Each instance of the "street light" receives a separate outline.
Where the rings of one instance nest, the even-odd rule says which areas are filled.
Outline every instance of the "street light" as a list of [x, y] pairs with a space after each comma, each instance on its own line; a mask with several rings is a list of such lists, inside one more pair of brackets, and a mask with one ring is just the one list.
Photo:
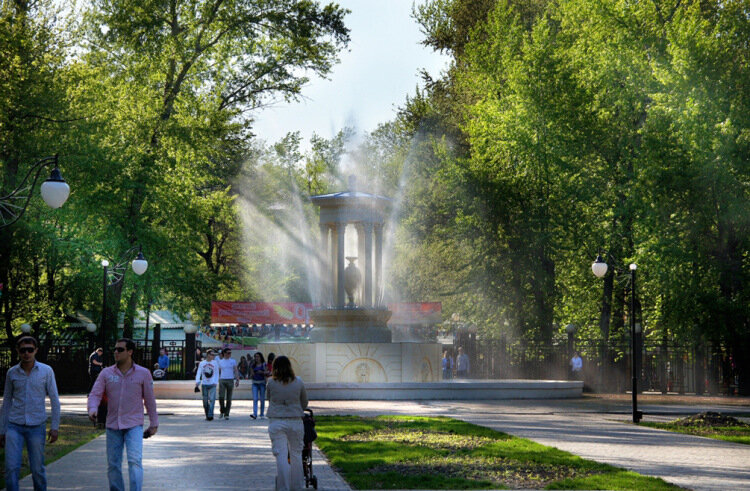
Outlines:
[[[634, 262], [629, 265], [629, 279], [631, 288], [630, 309], [631, 351], [632, 381], [632, 419], [634, 423], [638, 423], [642, 417], [642, 412], [637, 409], [637, 358], [636, 354], [637, 346], [637, 340], [636, 336], [641, 333], [641, 327], [640, 323], [636, 323], [636, 312], [635, 308], [636, 290], [636, 274], [637, 266]], [[599, 254], [596, 259], [592, 264], [592, 270], [595, 276], [602, 278], [607, 274], [608, 265]]]
[[[34, 187], [43, 169], [50, 165], [54, 165], [49, 178], [43, 182], [40, 189], [41, 195], [46, 204], [52, 208], [56, 209], [62, 206], [69, 196], [70, 188], [61, 175], [58, 165], [58, 154], [39, 160], [33, 164], [17, 188], [6, 196], [0, 197], [0, 229], [10, 226], [18, 220], [24, 213], [31, 198], [31, 191]], [[33, 173], [34, 175], [30, 185], [26, 185]]]
[[21, 326], [21, 330], [24, 335], [29, 335], [31, 331], [32, 328], [31, 327], [28, 323], [23, 323]]
[[102, 314], [100, 334], [101, 346], [104, 351], [104, 359], [106, 359], [108, 349], [106, 339], [107, 298], [107, 288], [118, 284], [123, 280], [126, 270], [126, 265], [128, 260], [137, 249], [138, 252], [131, 264], [132, 269], [134, 273], [140, 276], [147, 270], [148, 264], [143, 254], [140, 246], [133, 246], [124, 253], [120, 258], [117, 264], [110, 270], [109, 267], [109, 261], [105, 259], [100, 262], [103, 268], [103, 293]]
[[[191, 322], [190, 324], [184, 326], [183, 328], [185, 335], [185, 377], [189, 379], [192, 378], [192, 371], [195, 365], [196, 335], [198, 328], [198, 326]], [[189, 322], [190, 320], [190, 314], [188, 313], [186, 317]]]

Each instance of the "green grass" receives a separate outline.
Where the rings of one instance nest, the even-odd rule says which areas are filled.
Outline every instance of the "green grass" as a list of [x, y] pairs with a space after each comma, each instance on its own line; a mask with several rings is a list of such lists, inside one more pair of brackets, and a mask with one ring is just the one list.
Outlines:
[[354, 489], [468, 489], [505, 488], [592, 489], [650, 489], [655, 490], [680, 489], [657, 478], [646, 477], [611, 466], [583, 459], [572, 454], [482, 427], [445, 417], [435, 418], [403, 416], [383, 416], [375, 418], [363, 418], [351, 416], [317, 416], [318, 446]]
[[[60, 458], [102, 434], [104, 430], [96, 429], [87, 416], [62, 416], [58, 440], [52, 444], [47, 443], [45, 446], [45, 462], [47, 465]], [[21, 469], [21, 478], [31, 473], [30, 472], [25, 446], [24, 448], [23, 461]], [[4, 463], [0, 466], [0, 489], [5, 489]], [[0, 464], [5, 462], [5, 450], [3, 447], [0, 451]]]
[[705, 437], [743, 444], [750, 445], [750, 426], [687, 426], [671, 423], [640, 422], [641, 425], [681, 433]]

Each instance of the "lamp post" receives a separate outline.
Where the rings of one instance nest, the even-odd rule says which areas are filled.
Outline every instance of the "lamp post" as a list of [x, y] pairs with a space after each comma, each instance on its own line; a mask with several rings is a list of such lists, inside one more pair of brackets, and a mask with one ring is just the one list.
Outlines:
[[191, 323], [191, 324], [184, 326], [184, 330], [186, 339], [185, 344], [185, 376], [187, 379], [191, 378], [190, 374], [195, 364], [196, 337], [197, 327], [195, 324]]
[[[32, 165], [18, 187], [7, 195], [0, 197], [0, 229], [10, 226], [18, 220], [24, 213], [31, 198], [31, 190], [35, 187], [42, 170], [49, 165], [54, 165], [49, 178], [42, 183], [40, 191], [43, 199], [47, 205], [55, 209], [61, 207], [68, 198], [70, 191], [69, 186], [62, 177], [58, 165], [58, 154], [38, 160]], [[34, 175], [30, 185], [26, 185], [33, 173]]]
[[88, 338], [89, 342], [89, 347], [88, 352], [92, 352], [94, 348], [93, 346], [94, 342], [94, 334], [96, 330], [96, 325], [93, 323], [87, 323], [86, 325], [86, 329], [89, 334]]
[[574, 339], [575, 333], [577, 329], [576, 325], [572, 323], [566, 324], [565, 330], [567, 334], [568, 340], [568, 359], [572, 358], [574, 349], [574, 343], [575, 345]]
[[[632, 378], [632, 419], [634, 423], [638, 423], [642, 417], [642, 412], [637, 409], [637, 357], [636, 352], [638, 347], [637, 336], [641, 332], [640, 323], [636, 323], [636, 311], [635, 307], [636, 291], [636, 274], [637, 266], [634, 262], [629, 265], [629, 279], [631, 288], [630, 309], [631, 356]], [[595, 276], [602, 278], [607, 274], [608, 265], [599, 254], [596, 259], [592, 264], [592, 270]]]
[[109, 269], [109, 261], [105, 259], [100, 262], [103, 268], [103, 297], [100, 335], [101, 345], [104, 352], [104, 360], [107, 360], [108, 348], [106, 336], [107, 306], [107, 288], [118, 284], [123, 280], [125, 273], [128, 259], [137, 249], [138, 252], [131, 264], [132, 269], [134, 273], [140, 276], [147, 270], [148, 264], [143, 254], [140, 246], [133, 246], [123, 254], [118, 262], [113, 268]]

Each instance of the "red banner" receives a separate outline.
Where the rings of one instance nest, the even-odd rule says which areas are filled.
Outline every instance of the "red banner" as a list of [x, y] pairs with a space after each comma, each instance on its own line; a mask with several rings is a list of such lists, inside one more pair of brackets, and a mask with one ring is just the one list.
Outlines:
[[230, 324], [310, 324], [309, 311], [313, 308], [313, 304], [285, 302], [238, 302], [212, 301], [211, 323]]
[[420, 303], [393, 303], [388, 305], [388, 309], [393, 313], [388, 323], [391, 325], [423, 325], [438, 324], [442, 322], [442, 306], [441, 302], [422, 302]]
[[[211, 322], [215, 324], [310, 324], [309, 310], [313, 309], [313, 305], [308, 303], [278, 302], [238, 302], [212, 301]], [[388, 323], [392, 325], [420, 325], [438, 324], [442, 322], [442, 302], [422, 302], [420, 303], [395, 303], [387, 305], [392, 314]]]

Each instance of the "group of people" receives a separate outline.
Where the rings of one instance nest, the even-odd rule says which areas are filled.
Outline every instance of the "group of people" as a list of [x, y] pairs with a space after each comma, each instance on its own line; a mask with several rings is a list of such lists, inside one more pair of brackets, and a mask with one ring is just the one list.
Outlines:
[[[242, 377], [238, 362], [231, 357], [232, 353], [231, 347], [221, 350], [217, 360], [215, 350], [207, 350], [206, 359], [200, 362], [196, 371], [195, 382], [195, 392], [201, 392], [206, 420], [210, 421], [214, 420], [214, 411], [218, 387], [218, 395], [220, 406], [220, 412], [219, 419], [229, 419], [234, 388], [238, 387], [241, 378], [250, 378], [252, 382], [253, 404], [253, 413], [249, 417], [254, 420], [258, 418], [265, 419], [266, 383], [272, 375], [272, 369], [275, 355], [270, 352], [266, 362], [262, 353], [256, 352], [246, 369], [247, 377]], [[257, 414], [260, 406], [260, 415]]]
[[[267, 362], [261, 352], [256, 352], [248, 366], [248, 378], [252, 379], [253, 409], [250, 419], [265, 419], [265, 400], [269, 401], [267, 416], [270, 421], [268, 429], [277, 466], [277, 490], [303, 489], [302, 451], [304, 446], [304, 427], [301, 419], [308, 404], [308, 400], [303, 382], [294, 373], [289, 359], [285, 356], [275, 357], [274, 353], [269, 353]], [[212, 349], [207, 351], [205, 360], [201, 361], [196, 372], [195, 391], [202, 393], [203, 406], [206, 420], [213, 421], [217, 387], [219, 387], [220, 419], [229, 420], [233, 389], [239, 386], [240, 374], [237, 362], [231, 356], [232, 352], [230, 348], [225, 348], [220, 353], [220, 358], [215, 360], [216, 354]]]
[[441, 361], [442, 375], [443, 380], [448, 380], [452, 379], [455, 373], [456, 378], [468, 378], [470, 367], [469, 357], [464, 351], [463, 347], [458, 347], [458, 354], [455, 361], [448, 350], [443, 350], [443, 357]]
[[[135, 344], [131, 339], [121, 338], [114, 344], [114, 365], [105, 367], [102, 348], [97, 348], [90, 358], [90, 373], [93, 382], [88, 396], [87, 409], [89, 418], [95, 423], [100, 415], [102, 401], [107, 400], [106, 431], [107, 476], [110, 490], [125, 491], [122, 469], [123, 451], [127, 456], [130, 491], [141, 490], [143, 481], [142, 452], [144, 439], [156, 435], [159, 424], [151, 370], [134, 363]], [[0, 409], [0, 447], [5, 447], [5, 477], [7, 490], [18, 491], [23, 448], [26, 447], [35, 491], [48, 489], [44, 457], [45, 443], [53, 443], [58, 439], [60, 423], [60, 404], [54, 372], [51, 367], [36, 360], [38, 341], [30, 336], [21, 336], [15, 345], [20, 362], [9, 369], [6, 376], [2, 405]], [[304, 431], [302, 420], [308, 401], [304, 385], [294, 372], [287, 356], [277, 357], [267, 364], [259, 352], [253, 359], [254, 414], [250, 417], [256, 420], [258, 401], [263, 419], [266, 395], [269, 402], [267, 414], [269, 421], [268, 429], [277, 466], [276, 489], [302, 489], [304, 485], [302, 458]], [[202, 383], [207, 420], [212, 419], [213, 403], [217, 383], [220, 387], [221, 413], [226, 420], [230, 414], [232, 389], [240, 384], [237, 363], [231, 359], [231, 350], [223, 350], [221, 361], [214, 360], [215, 353], [210, 350], [199, 366], [196, 388]], [[49, 397], [51, 412], [50, 430], [46, 432], [47, 413], [45, 403]], [[144, 429], [144, 405], [148, 416], [148, 426]]]

